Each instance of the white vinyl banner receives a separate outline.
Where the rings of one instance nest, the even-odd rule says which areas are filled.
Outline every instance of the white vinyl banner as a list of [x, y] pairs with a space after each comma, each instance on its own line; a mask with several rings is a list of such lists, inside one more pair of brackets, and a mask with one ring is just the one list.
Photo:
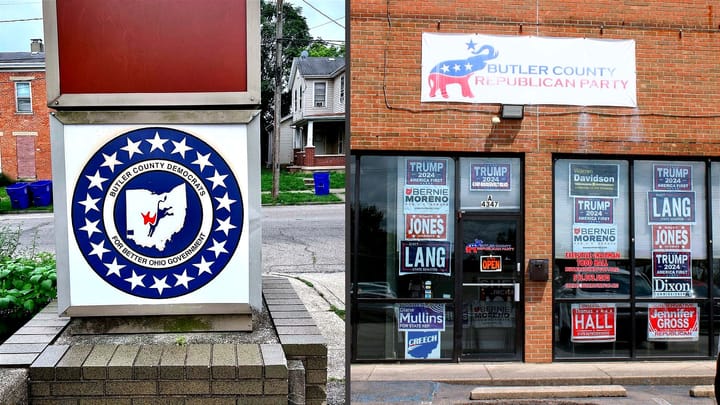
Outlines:
[[540, 104], [637, 107], [636, 88], [635, 40], [609, 40], [578, 38], [559, 38], [524, 36], [498, 36], [471, 34], [444, 34], [422, 33], [422, 102], [449, 102], [520, 104], [527, 105]]

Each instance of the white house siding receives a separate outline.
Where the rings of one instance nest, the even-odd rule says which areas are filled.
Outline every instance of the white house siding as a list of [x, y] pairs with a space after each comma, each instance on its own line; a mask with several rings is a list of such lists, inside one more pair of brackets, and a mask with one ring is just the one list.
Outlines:
[[[345, 75], [343, 73], [334, 78], [333, 83], [334, 90], [333, 101], [333, 113], [345, 113], [345, 99], [340, 100], [341, 90], [341, 77]], [[347, 88], [345, 91], [345, 97], [347, 97]]]

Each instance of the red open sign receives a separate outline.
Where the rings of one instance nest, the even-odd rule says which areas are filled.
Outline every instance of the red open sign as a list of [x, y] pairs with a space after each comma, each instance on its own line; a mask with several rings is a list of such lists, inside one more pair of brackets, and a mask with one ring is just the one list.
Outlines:
[[493, 272], [502, 270], [502, 256], [480, 256], [481, 262], [480, 260], [481, 271], [486, 272]]

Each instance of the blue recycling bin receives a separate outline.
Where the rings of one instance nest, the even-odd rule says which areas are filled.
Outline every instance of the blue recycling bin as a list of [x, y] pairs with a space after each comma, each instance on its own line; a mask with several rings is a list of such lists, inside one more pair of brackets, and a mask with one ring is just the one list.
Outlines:
[[313, 175], [314, 181], [315, 195], [328, 195], [330, 188], [330, 172], [314, 172]]
[[49, 180], [41, 180], [29, 184], [28, 186], [32, 203], [36, 206], [39, 207], [49, 206], [52, 202], [52, 182]]
[[6, 186], [6, 191], [11, 201], [11, 209], [27, 209], [30, 204], [30, 198], [28, 188], [28, 183], [21, 183], [23, 182], [10, 185]]

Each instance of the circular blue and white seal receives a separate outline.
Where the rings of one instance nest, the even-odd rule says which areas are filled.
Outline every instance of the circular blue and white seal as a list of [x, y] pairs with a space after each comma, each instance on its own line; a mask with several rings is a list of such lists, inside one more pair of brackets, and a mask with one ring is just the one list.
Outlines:
[[196, 136], [172, 128], [150, 127], [127, 132], [107, 142], [88, 161], [77, 180], [72, 199], [71, 218], [76, 242], [85, 259], [94, 272], [112, 286], [128, 294], [143, 298], [164, 299], [185, 295], [206, 285], [225, 268], [238, 246], [244, 222], [242, 194], [231, 169], [218, 152]]

